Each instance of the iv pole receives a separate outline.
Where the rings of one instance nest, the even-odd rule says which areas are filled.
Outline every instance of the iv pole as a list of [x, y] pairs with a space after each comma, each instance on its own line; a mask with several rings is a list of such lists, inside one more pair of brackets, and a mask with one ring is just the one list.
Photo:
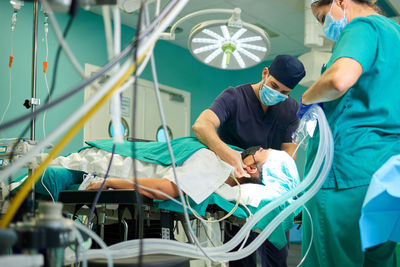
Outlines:
[[[37, 72], [37, 47], [38, 31], [37, 33], [38, 27], [38, 10], [39, 12], [38, 4], [38, 0], [34, 0], [33, 30], [32, 51], [32, 65], [31, 88], [31, 110], [32, 114], [36, 109], [36, 105], [39, 105], [39, 99], [36, 99]], [[28, 198], [28, 213], [30, 210], [30, 216], [34, 216], [35, 212], [35, 205], [34, 207], [35, 199], [35, 185], [33, 185], [32, 190]], [[35, 141], [36, 119], [34, 116], [31, 121], [31, 129], [30, 140]], [[32, 174], [33, 170], [29, 168], [29, 176]]]

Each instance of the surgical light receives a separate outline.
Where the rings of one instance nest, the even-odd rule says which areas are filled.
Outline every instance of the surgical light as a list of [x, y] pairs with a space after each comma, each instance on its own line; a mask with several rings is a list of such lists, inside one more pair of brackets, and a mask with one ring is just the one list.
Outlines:
[[163, 37], [166, 39], [175, 39], [174, 31], [177, 25], [190, 18], [201, 14], [218, 13], [232, 13], [231, 19], [226, 20], [212, 20], [203, 22], [193, 27], [189, 36], [188, 47], [193, 56], [203, 63], [216, 68], [233, 70], [238, 69], [242, 69], [251, 67], [262, 62], [270, 51], [270, 43], [268, 34], [258, 26], [243, 22], [240, 18], [241, 11], [238, 7], [232, 10], [228, 9], [212, 9], [197, 11], [186, 16], [177, 21], [171, 28], [170, 33], [164, 33]]

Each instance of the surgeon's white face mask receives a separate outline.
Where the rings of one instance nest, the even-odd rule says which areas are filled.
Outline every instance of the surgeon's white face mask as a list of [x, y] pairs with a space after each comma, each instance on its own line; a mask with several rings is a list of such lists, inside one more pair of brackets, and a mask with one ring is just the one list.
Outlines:
[[276, 104], [287, 99], [289, 97], [288, 96], [283, 94], [278, 91], [271, 88], [264, 83], [262, 88], [259, 90], [259, 94], [261, 102], [265, 105], [267, 106], [271, 106]]

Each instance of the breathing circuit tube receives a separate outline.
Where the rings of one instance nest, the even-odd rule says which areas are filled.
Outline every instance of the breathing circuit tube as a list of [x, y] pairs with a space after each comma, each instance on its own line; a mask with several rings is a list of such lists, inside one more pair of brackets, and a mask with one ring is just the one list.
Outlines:
[[[319, 145], [315, 159], [310, 171], [302, 182], [293, 189], [266, 205], [257, 212], [246, 222], [238, 233], [228, 242], [218, 247], [204, 248], [208, 255], [221, 262], [240, 259], [254, 252], [285, 218], [301, 206], [317, 193], [324, 182], [328, 174], [331, 167], [333, 156], [333, 142], [332, 135], [322, 109], [316, 105], [307, 112], [302, 120], [313, 120], [317, 118], [319, 127], [320, 135]], [[151, 254], [160, 253], [184, 256], [194, 258], [206, 258], [203, 254], [197, 247], [193, 245], [170, 240], [154, 239], [143, 239], [143, 254]], [[267, 214], [274, 209], [284, 203], [289, 199], [302, 193], [304, 193], [294, 201], [269, 223], [254, 241], [240, 251], [229, 252], [241, 242], [256, 223]], [[113, 258], [124, 258], [138, 255], [138, 240], [132, 240], [130, 241], [122, 242], [109, 247]], [[87, 255], [88, 259], [99, 258], [104, 258], [104, 252], [101, 250], [88, 250]], [[71, 255], [65, 259], [68, 262], [74, 262], [74, 255]]]

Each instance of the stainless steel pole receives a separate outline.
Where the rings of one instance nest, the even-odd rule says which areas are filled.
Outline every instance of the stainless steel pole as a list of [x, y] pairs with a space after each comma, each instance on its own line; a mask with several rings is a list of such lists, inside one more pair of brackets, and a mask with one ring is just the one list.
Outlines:
[[[31, 88], [31, 112], [35, 111], [37, 103], [36, 95], [37, 75], [37, 50], [38, 28], [38, 24], [39, 0], [34, 0], [33, 26], [33, 30], [32, 53], [32, 65]], [[28, 204], [30, 211], [32, 217], [36, 213], [34, 212], [35, 194], [35, 187], [34, 184], [28, 200]], [[30, 139], [35, 141], [35, 126], [36, 118], [32, 118], [31, 123], [31, 132]], [[29, 175], [33, 174], [31, 168], [29, 171]]]

